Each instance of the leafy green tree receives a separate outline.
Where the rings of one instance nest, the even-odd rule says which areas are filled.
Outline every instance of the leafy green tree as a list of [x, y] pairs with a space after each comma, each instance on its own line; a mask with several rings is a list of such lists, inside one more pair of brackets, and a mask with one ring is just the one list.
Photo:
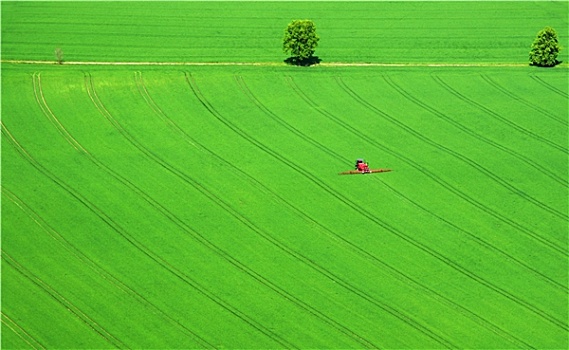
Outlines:
[[539, 31], [531, 47], [531, 50], [529, 54], [529, 59], [530, 65], [534, 65], [544, 67], [550, 67], [554, 66], [558, 63], [557, 58], [559, 52], [561, 48], [558, 39], [556, 31], [548, 26]]
[[288, 26], [285, 31], [283, 42], [283, 51], [286, 53], [290, 53], [291, 57], [287, 62], [299, 65], [308, 65], [319, 62], [313, 56], [319, 40], [320, 39], [316, 32], [316, 28], [314, 22], [310, 20], [293, 20]]

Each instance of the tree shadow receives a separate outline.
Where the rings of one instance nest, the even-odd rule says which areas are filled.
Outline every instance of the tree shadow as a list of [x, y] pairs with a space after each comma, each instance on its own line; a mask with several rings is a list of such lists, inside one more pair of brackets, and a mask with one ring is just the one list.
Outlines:
[[534, 63], [530, 63], [529, 65], [531, 66], [545, 68], [552, 68], [564, 62], [557, 59], [553, 65], [545, 65]]
[[322, 61], [321, 60], [318, 56], [313, 56], [306, 58], [302, 59], [297, 57], [290, 57], [284, 60], [283, 62], [289, 65], [304, 66], [309, 66], [313, 65], [318, 64]]

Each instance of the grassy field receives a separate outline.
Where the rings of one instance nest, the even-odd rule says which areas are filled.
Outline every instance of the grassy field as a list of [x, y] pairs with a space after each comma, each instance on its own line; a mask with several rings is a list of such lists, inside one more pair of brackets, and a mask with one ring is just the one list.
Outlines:
[[[566, 2], [523, 1], [489, 2], [484, 1], [466, 2], [320, 2], [131, 2], [127, 5], [121, 2], [53, 2], [2, 2], [2, 55], [4, 59], [28, 59], [55, 60], [54, 49], [60, 47], [67, 61], [108, 61], [273, 62], [281, 62], [287, 57], [282, 54], [282, 40], [286, 26], [294, 19], [307, 18], [314, 20], [321, 39], [316, 54], [325, 62], [383, 62], [387, 63], [428, 62], [446, 62], [527, 63], [530, 46], [538, 31], [547, 25], [557, 29], [562, 46], [569, 47], [567, 25], [568, 7]], [[560, 61], [568, 62], [568, 50], [562, 50]]]
[[[546, 348], [567, 349], [568, 237], [568, 73], [565, 65], [551, 69], [528, 67], [364, 67], [211, 66], [199, 67], [29, 65], [4, 63], [2, 75], [2, 348]], [[2, 58], [6, 60], [53, 60], [53, 48], [61, 46], [68, 61], [167, 62], [281, 62], [280, 34], [292, 17], [314, 18], [323, 42], [317, 53], [325, 62], [424, 63], [525, 63], [534, 34], [545, 25], [557, 26], [562, 43], [567, 48], [567, 3], [486, 2], [316, 3], [126, 3], [32, 3], [2, 3]], [[372, 166], [394, 169], [385, 174], [337, 176], [364, 156]], [[379, 35], [392, 28], [385, 50]]]

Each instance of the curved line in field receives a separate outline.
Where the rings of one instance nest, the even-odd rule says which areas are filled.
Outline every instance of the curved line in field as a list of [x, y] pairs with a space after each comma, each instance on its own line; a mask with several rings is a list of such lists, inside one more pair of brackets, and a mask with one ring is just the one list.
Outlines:
[[207, 148], [201, 143], [198, 142], [188, 134], [181, 128], [169, 117], [166, 114], [158, 105], [151, 96], [147, 88], [142, 75], [142, 71], [137, 71], [134, 78], [139, 92], [141, 96], [149, 107], [159, 119], [171, 128], [180, 134], [186, 142], [195, 148], [203, 152], [205, 152], [214, 157], [218, 160], [224, 162], [228, 163], [221, 157]]
[[[130, 187], [134, 187], [134, 191], [142, 192], [128, 180], [113, 171], [88, 152], [66, 129], [57, 118], [47, 103], [43, 94], [43, 90], [41, 84], [40, 75], [37, 73], [37, 87], [41, 96], [42, 109], [45, 115], [72, 146], [78, 151], [84, 155], [98, 167], [108, 172], [124, 184]], [[161, 315], [165, 317], [184, 330], [186, 334], [190, 336], [198, 343], [204, 347], [215, 348], [213, 344], [209, 343], [194, 332], [173, 318], [153, 304], [140, 294], [127, 286], [122, 282], [113, 276], [82, 253], [75, 247], [52, 228], [44, 222], [44, 224], [62, 240], [71, 247], [84, 258], [78, 257], [79, 259], [88, 261], [98, 269], [103, 271], [105, 275], [111, 277], [115, 284], [122, 290], [142, 300], [156, 310]], [[42, 226], [39, 221], [33, 219], [48, 232], [49, 230]], [[34, 78], [34, 89], [36, 87]], [[34, 213], [38, 218], [40, 216]], [[50, 112], [45, 114], [45, 111]], [[143, 198], [148, 201], [148, 198]], [[40, 103], [39, 99], [36, 100]]]
[[568, 94], [550, 84], [546, 82], [535, 74], [530, 74], [530, 76], [533, 80], [537, 82], [549, 90], [565, 98], [568, 98], [569, 96]]
[[[334, 327], [338, 330], [354, 340], [365, 346], [377, 348], [377, 346], [347, 327], [336, 321], [319, 310], [283, 289], [253, 270], [207, 239], [193, 229], [188, 234], [200, 236], [196, 240], [241, 270], [249, 275], [258, 282], [269, 288], [286, 300], [293, 302], [300, 308]], [[285, 201], [259, 182], [204, 146], [190, 136], [167, 116], [164, 112], [154, 101], [150, 95], [144, 83], [141, 72], [139, 72], [135, 77], [139, 91], [143, 98], [156, 115], [164, 122], [169, 125], [172, 129], [181, 134], [188, 143], [206, 153], [249, 179], [254, 185], [272, 193], [275, 197], [276, 195], [281, 201]], [[175, 216], [171, 212], [170, 215]]]
[[488, 115], [525, 135], [543, 143], [564, 153], [569, 155], [569, 150], [565, 147], [564, 147], [541, 136], [511, 121], [497, 113], [488, 108], [482, 104], [471, 99], [461, 93], [452, 87], [435, 74], [431, 74], [432, 77], [437, 83], [459, 99], [462, 100], [471, 105], [474, 106], [483, 111]]
[[519, 305], [528, 309], [555, 325], [565, 330], [569, 329], [565, 323], [552, 316], [528, 302], [517, 297], [479, 276], [473, 273], [451, 260], [443, 256], [391, 226], [378, 219], [372, 214], [357, 204], [342, 195], [320, 181], [312, 174], [297, 165], [251, 136], [231, 122], [224, 118], [205, 98], [197, 88], [195, 81], [191, 81], [188, 77], [188, 82], [194, 93], [202, 102], [205, 108], [209, 110], [213, 116], [223, 124], [266, 153], [279, 160], [306, 177], [318, 186], [367, 218], [371, 221], [423, 251], [494, 291]]
[[[248, 267], [192, 229], [191, 232], [186, 232], [194, 236], [199, 235], [198, 242], [204, 245], [230, 263], [279, 295], [286, 300], [291, 301], [301, 309], [331, 325], [341, 332], [345, 334], [363, 345], [373, 348], [377, 346], [343, 325], [337, 322], [320, 311], [306, 303], [279, 287], [269, 280]], [[141, 144], [133, 137], [129, 134], [129, 142], [136, 148], [157, 163], [171, 172], [196, 189], [218, 205], [224, 210], [228, 212], [235, 218], [250, 227], [244, 220], [249, 221], [223, 200], [205, 188], [187, 175], [166, 162]], [[148, 93], [142, 79], [142, 75], [134, 75], [139, 91], [150, 107], [155, 113], [170, 120], [154, 102]], [[197, 147], [195, 143], [191, 142], [192, 145]], [[126, 134], [129, 132], [123, 129]]]
[[[365, 250], [335, 233], [331, 233], [346, 244], [361, 255], [373, 260], [377, 264], [383, 268], [387, 268], [390, 274], [409, 285], [413, 285], [416, 288], [420, 289], [429, 296], [443, 303], [476, 322], [482, 326], [497, 334], [503, 338], [526, 347], [532, 347], [491, 322], [424, 285], [411, 278], [407, 275], [379, 259]], [[271, 116], [271, 118], [278, 119], [280, 124], [291, 130], [303, 139], [311, 143], [325, 152], [344, 161], [350, 161], [334, 152], [328, 148], [292, 126], [272, 112], [257, 99], [247, 86], [242, 78], [238, 77], [236, 80], [245, 94], [261, 109]], [[552, 283], [556, 287], [566, 291], [566, 288], [526, 265], [522, 264], [540, 277], [545, 278], [546, 282]], [[507, 256], [511, 257], [509, 254], [505, 253], [486, 242], [474, 236], [473, 237], [478, 243], [484, 246], [489, 246]], [[390, 186], [382, 182], [386, 186], [396, 193], [400, 195], [420, 208], [426, 210], [418, 204], [401, 194]], [[433, 215], [456, 228], [455, 225], [429, 212], [429, 214]], [[316, 104], [308, 102], [314, 109]], [[296, 91], [302, 97], [302, 92]], [[290, 84], [294, 88], [293, 83]], [[322, 112], [319, 108], [316, 109]], [[464, 231], [460, 228], [457, 229]], [[518, 261], [514, 258], [513, 260]]]
[[239, 173], [242, 177], [246, 179], [254, 186], [258, 188], [265, 193], [269, 194], [275, 198], [278, 202], [286, 205], [310, 223], [314, 223], [320, 225], [316, 221], [294, 206], [277, 193], [273, 191], [254, 177], [244, 171], [207, 147], [204, 143], [199, 142], [191, 136], [182, 128], [171, 119], [158, 105], [152, 98], [147, 90], [144, 82], [142, 78], [141, 72], [138, 72], [141, 86], [144, 92], [140, 91], [145, 95], [143, 97], [159, 118], [173, 130], [179, 134], [186, 142], [200, 151], [215, 159], [219, 162], [232, 170], [232, 172]]
[[187, 81], [195, 95], [216, 119], [264, 152], [284, 163], [294, 170], [303, 175], [316, 185], [328, 193], [335, 197], [379, 226], [394, 234], [407, 242], [464, 274], [521, 306], [525, 307], [553, 324], [565, 330], [567, 329], [567, 325], [542, 310], [498, 287], [441, 255], [421, 243], [416, 241], [393, 227], [380, 220], [363, 208], [321, 182], [315, 176], [278, 153], [260, 142], [237, 126], [223, 117], [205, 98], [201, 93], [193, 80], [188, 77]]
[[[512, 295], [505, 291], [500, 291], [500, 293], [508, 298], [514, 300], [510, 297], [516, 298], [518, 304], [523, 304], [530, 309], [535, 313], [540, 315], [544, 318], [549, 320], [549, 321], [566, 330], [568, 329], [566, 324], [562, 321], [550, 315], [546, 312], [531, 304]], [[549, 243], [548, 241], [542, 238], [537, 235], [533, 235], [533, 232], [532, 236], [537, 238], [538, 237], [542, 243]], [[549, 245], [556, 250], [560, 251], [558, 247], [554, 245]], [[373, 106], [369, 104], [369, 108], [373, 110], [378, 110]], [[337, 79], [341, 86], [343, 82], [342, 82], [340, 78]], [[518, 227], [524, 227], [514, 222]], [[364, 100], [362, 100], [365, 106], [367, 102]], [[524, 228], [524, 232], [532, 232], [525, 229]], [[507, 296], [501, 292], [509, 294], [509, 296]], [[350, 95], [351, 90], [346, 92]], [[378, 113], [382, 111], [378, 111]], [[347, 90], [348, 89], [346, 85]]]
[[[460, 232], [465, 234], [476, 243], [501, 255], [530, 271], [537, 277], [557, 288], [565, 292], [569, 290], [566, 286], [554, 280], [518, 259], [475, 234], [463, 228], [444, 218], [424, 207], [384, 181], [376, 180], [380, 183], [399, 196], [423, 211], [430, 215], [447, 224]], [[319, 107], [317, 103], [312, 100], [307, 94], [303, 92], [293, 79], [289, 75], [288, 81], [293, 90], [314, 110], [318, 112], [352, 134], [358, 137], [362, 136], [361, 132], [348, 125], [339, 118], [326, 110]], [[381, 146], [374, 142], [374, 146], [381, 149], [385, 149]], [[447, 190], [446, 185], [435, 180], [440, 185]], [[372, 140], [371, 138], [364, 135], [366, 139]], [[421, 171], [425, 170], [421, 168], [416, 168]], [[454, 196], [458, 194], [453, 192]], [[416, 165], [408, 163], [412, 166]]]
[[384, 74], [383, 78], [392, 88], [398, 92], [408, 100], [412, 102], [418, 106], [459, 129], [471, 136], [489, 145], [507, 153], [549, 177], [553, 180], [565, 187], [569, 187], [569, 185], [566, 180], [559, 177], [551, 171], [537, 165], [528, 158], [517, 152], [482, 135], [454, 120], [438, 110], [406, 92], [402, 87], [397, 84], [388, 76]]
[[262, 326], [258, 328], [255, 322], [251, 320], [237, 309], [223, 300], [188, 276], [177, 269], [162, 258], [147, 248], [128, 233], [110, 217], [87, 199], [70, 187], [35, 160], [16, 140], [11, 134], [3, 122], [0, 122], [2, 126], [2, 132], [9, 138], [9, 142], [14, 146], [20, 155], [34, 166], [39, 171], [64, 190], [99, 218], [113, 230], [144, 255], [151, 259], [163, 268], [210, 300], [270, 338], [285, 347], [292, 347], [288, 342], [281, 342], [271, 337], [271, 330], [265, 330]]
[[561, 124], [566, 127], [568, 127], [569, 123], [565, 120], [542, 108], [517, 95], [495, 81], [486, 74], [479, 74], [487, 83], [511, 98], [539, 112], [552, 120]]
[[[357, 254], [364, 256], [379, 267], [382, 267], [380, 271], [409, 285], [413, 288], [421, 290], [432, 298], [447, 305], [493, 332], [519, 346], [524, 347], [531, 348], [530, 345], [508, 333], [492, 323], [449, 299], [443, 295], [418, 282], [407, 275], [381, 260], [372, 254], [351, 242], [341, 235], [337, 234], [314, 219], [296, 207], [278, 194], [267, 187], [254, 178], [204, 146], [190, 136], [167, 116], [155, 103], [148, 94], [148, 103], [153, 105], [156, 110], [157, 115], [167, 123], [175, 131], [179, 133], [187, 140], [190, 145], [197, 147], [196, 144], [203, 148], [202, 151], [215, 158], [221, 163], [229, 167], [235, 172], [239, 173], [246, 178], [256, 186], [273, 196], [279, 202], [287, 206], [303, 219], [320, 227], [320, 230], [324, 231], [327, 236], [337, 241], [340, 241]], [[141, 84], [143, 84], [141, 75], [140, 74]], [[506, 254], [509, 258], [516, 259]], [[149, 94], [146, 90], [144, 93]]]
[[[297, 259], [329, 279], [337, 283], [349, 291], [359, 296], [365, 300], [379, 307], [385, 311], [392, 310], [390, 314], [395, 315], [401, 320], [413, 326], [408, 320], [412, 320], [409, 316], [403, 315], [394, 309], [355, 287], [318, 263], [291, 248], [255, 225], [252, 221], [245, 217], [220, 198], [212, 193], [180, 171], [165, 163], [162, 165], [168, 167], [174, 174], [186, 181], [224, 209], [237, 219], [255, 232], [261, 237], [281, 250]], [[135, 147], [139, 147], [142, 152], [152, 152], [142, 148], [145, 148], [133, 139], [133, 146], [136, 143]], [[163, 162], [159, 157], [155, 160], [158, 162]], [[199, 99], [203, 103], [205, 100]]]
[[90, 258], [65, 238], [30, 207], [13, 193], [4, 187], [1, 187], [2, 193], [4, 195], [18, 207], [51, 237], [62, 245], [80, 261], [91, 269], [98, 275], [111, 283], [117, 288], [126, 294], [132, 296], [141, 303], [146, 305], [184, 331], [186, 335], [192, 337], [198, 343], [205, 348], [216, 348], [213, 344], [209, 343], [191, 330], [178, 321], [174, 319], [151, 302], [141, 294], [128, 286]]
[[308, 142], [314, 146], [322, 150], [330, 155], [335, 158], [340, 159], [344, 162], [351, 162], [351, 161], [323, 145], [309, 136], [303, 133], [299, 130], [290, 124], [285, 121], [274, 113], [268, 108], [257, 98], [254, 95], [245, 82], [242, 76], [236, 76], [235, 79], [239, 87], [244, 94], [262, 111], [273, 120], [283, 127], [302, 139]]
[[[44, 96], [39, 73], [33, 76], [34, 86], [34, 90], [37, 98], [38, 92], [41, 97], [41, 103], [39, 98], [36, 99], [45, 115], [56, 128], [59, 132], [78, 152], [84, 155], [99, 168], [107, 172], [116, 179], [128, 187], [144, 199], [148, 203], [164, 213], [166, 211], [166, 216], [171, 219], [167, 214], [174, 215], [157, 203], [139, 188], [127, 179], [115, 172], [91, 154], [73, 137], [57, 118], [49, 106]], [[158, 311], [158, 313], [170, 320], [180, 327], [198, 343], [205, 347], [214, 348], [216, 347], [191, 330], [161, 310], [141, 295], [128, 287], [119, 280], [100, 267], [90, 259], [83, 254], [76, 248], [72, 246], [70, 242], [66, 241], [61, 235], [56, 234], [85, 258], [123, 286], [132, 294], [138, 297]], [[57, 232], [50, 227], [53, 232]]]
[[31, 335], [24, 329], [15, 321], [13, 320], [3, 311], [0, 311], [1, 323], [6, 327], [12, 330], [18, 337], [32, 348], [35, 349], [46, 349], [46, 347]]
[[[156, 155], [139, 144], [114, 118], [99, 98], [95, 91], [93, 79], [88, 72], [85, 76], [85, 82], [88, 94], [96, 108], [111, 125], [129, 142], [138, 149], [150, 159], [157, 163], [163, 168], [182, 178], [186, 183], [190, 183], [194, 185], [193, 187], [204, 193], [200, 185], [194, 182], [189, 182], [187, 178], [178, 170], [173, 168], [163, 161]], [[227, 302], [224, 301], [213, 293], [203, 287], [199, 287], [199, 291], [206, 295], [209, 299], [215, 302], [257, 330], [276, 342], [288, 348], [297, 348], [280, 336]], [[172, 265], [168, 264], [169, 268], [176, 269]], [[193, 283], [197, 286], [200, 284], [194, 281]], [[189, 279], [190, 277], [184, 276]]]
[[361, 131], [357, 130], [348, 124], [336, 117], [332, 117], [334, 121], [343, 127], [359, 137], [363, 136], [370, 143], [382, 150], [402, 160], [414, 168], [428, 175], [428, 176], [447, 190], [461, 198], [467, 202], [491, 216], [525, 234], [567, 258], [568, 252], [538, 234], [503, 215], [497, 212], [471, 197], [418, 163], [417, 163], [403, 154], [380, 143], [368, 135], [363, 134]]
[[100, 336], [113, 346], [120, 349], [123, 348], [128, 348], [128, 346], [122, 342], [94, 320], [86, 314], [79, 308], [54, 289], [48, 284], [19, 263], [2, 249], [1, 252], [1, 257], [4, 262], [11, 266], [23, 276], [50, 296], [55, 301], [74, 315]]
[[440, 150], [469, 165], [511, 192], [523, 198], [527, 201], [556, 216], [565, 221], [569, 221], [569, 216], [565, 213], [563, 213], [554, 208], [552, 208], [510, 184], [497, 175], [492, 172], [488, 169], [470, 158], [423, 135], [407, 125], [403, 123], [396, 118], [381, 110], [364, 99], [344, 83], [341, 78], [337, 78], [339, 85], [343, 88], [346, 93], [363, 106], [401, 129], [414, 136], [418, 139]]
[[[206, 99], [197, 86], [193, 76], [186, 74], [186, 80], [195, 97], [199, 100], [206, 110], [220, 122], [244, 139], [251, 143], [264, 152], [284, 163], [293, 169], [306, 177], [321, 188], [326, 189], [326, 187], [316, 181], [313, 175], [306, 172], [276, 152], [267, 147], [249, 135], [244, 131], [223, 117]], [[311, 260], [309, 258], [307, 264], [339, 284], [346, 289], [364, 299], [414, 328], [425, 335], [443, 345], [450, 347], [456, 347], [427, 328], [409, 316], [402, 313], [398, 310], [370, 296], [366, 293], [339, 278]]]
[[[77, 141], [72, 136], [58, 120], [55, 127], [61, 128], [60, 132], [65, 135], [70, 139], [72, 144], [77, 146], [76, 149], [83, 151], [88, 158], [97, 166], [108, 173], [142, 198], [159, 212], [161, 213], [185, 232], [201, 243], [211, 249], [220, 256], [258, 280], [258, 274], [247, 269], [239, 262], [228, 259], [228, 254], [215, 246], [202, 235], [198, 233], [177, 217], [177, 216], [167, 209], [130, 181], [107, 166], [92, 155]], [[176, 321], [175, 322], [186, 330], [199, 339], [201, 343], [213, 348], [216, 347], [212, 344], [208, 343], [198, 335]], [[44, 99], [45, 107], [49, 112], [49, 116], [56, 118]], [[41, 84], [38, 89], [41, 91]], [[167, 317], [171, 319], [168, 315]]]
[[53, 114], [51, 110], [47, 105], [43, 92], [41, 88], [41, 80], [40, 73], [34, 72], [32, 75], [32, 80], [34, 95], [36, 101], [42, 112], [47, 118], [56, 128], [58, 132], [62, 135], [65, 140], [69, 142], [72, 147], [78, 150], [77, 145], [74, 144], [72, 139], [57, 126], [59, 122]]

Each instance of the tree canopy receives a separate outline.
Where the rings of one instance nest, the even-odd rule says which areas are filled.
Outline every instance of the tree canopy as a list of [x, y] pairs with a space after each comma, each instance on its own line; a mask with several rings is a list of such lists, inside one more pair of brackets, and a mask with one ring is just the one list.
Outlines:
[[291, 57], [289, 60], [290, 63], [301, 65], [309, 65], [313, 63], [316, 63], [313, 56], [319, 40], [320, 39], [316, 32], [316, 28], [314, 22], [310, 20], [293, 20], [288, 26], [285, 31], [283, 42], [283, 51], [286, 53], [290, 53]]
[[544, 67], [550, 67], [554, 66], [558, 63], [557, 58], [559, 52], [561, 48], [558, 39], [556, 31], [548, 26], [539, 31], [531, 47], [531, 50], [529, 54], [529, 59], [530, 65], [534, 65]]

